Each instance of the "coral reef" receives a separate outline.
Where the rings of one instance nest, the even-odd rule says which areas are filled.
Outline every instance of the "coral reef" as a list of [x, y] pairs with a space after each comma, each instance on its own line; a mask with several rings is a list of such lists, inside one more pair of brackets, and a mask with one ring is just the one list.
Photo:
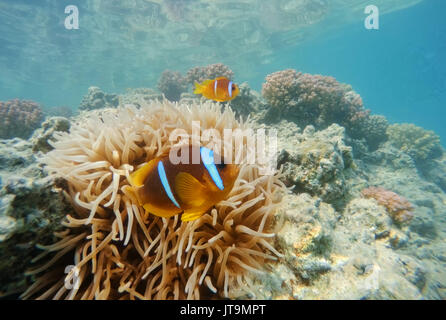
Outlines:
[[180, 101], [182, 94], [186, 93], [189, 86], [193, 87], [195, 82], [201, 83], [203, 81], [209, 79], [214, 79], [218, 77], [224, 76], [230, 79], [233, 79], [233, 72], [225, 65], [221, 63], [217, 63], [202, 67], [195, 67], [190, 69], [184, 77], [179, 71], [165, 70], [161, 75], [157, 85], [158, 90], [163, 93], [166, 98], [171, 101]]
[[283, 219], [282, 226], [277, 233], [278, 240], [276, 244], [283, 257], [277, 262], [268, 262], [272, 271], [264, 276], [254, 275], [239, 296], [241, 298], [248, 297], [252, 299], [412, 299], [423, 299], [422, 290], [426, 288], [428, 271], [418, 259], [396, 251], [388, 245], [393, 231], [391, 218], [385, 213], [384, 208], [369, 200], [360, 198], [352, 200], [341, 214], [320, 199], [304, 193], [299, 195], [286, 195], [277, 217]]
[[[214, 129], [221, 134], [225, 128], [246, 128], [248, 124], [236, 121], [234, 112], [218, 104], [210, 103], [177, 106], [167, 101], [159, 102], [152, 101], [140, 108], [130, 107], [99, 113], [92, 112], [85, 116], [84, 120], [72, 125], [69, 133], [55, 133], [56, 142], [49, 142], [55, 149], [47, 154], [46, 161], [51, 175], [65, 179], [76, 212], [67, 215], [64, 225], [68, 227], [59, 242], [43, 247], [47, 252], [57, 252], [55, 257], [46, 264], [27, 273], [35, 275], [45, 272], [23, 296], [47, 298], [90, 299], [167, 299], [211, 297], [216, 294], [221, 297], [230, 297], [233, 289], [244, 285], [244, 278], [254, 273], [262, 273], [264, 261], [273, 260], [280, 255], [273, 246], [274, 234], [274, 214], [286, 189], [279, 179], [281, 175], [261, 176], [256, 165], [240, 164], [240, 174], [228, 199], [218, 204], [201, 218], [192, 222], [181, 222], [178, 216], [167, 219], [156, 217], [147, 213], [140, 207], [126, 187], [129, 174], [140, 165], [166, 151], [176, 142], [169, 139], [174, 129], [182, 129], [192, 134], [192, 120], [201, 122], [201, 130]], [[63, 284], [77, 274], [80, 288], [67, 289]], [[67, 263], [75, 266], [66, 278], [64, 272]], [[67, 254], [68, 260], [56, 260], [62, 255]]]
[[106, 94], [98, 87], [93, 86], [88, 88], [88, 93], [83, 97], [80, 105], [79, 106], [79, 110], [92, 110], [105, 108], [116, 107], [119, 105], [119, 96], [115, 94]]
[[387, 131], [390, 143], [402, 151], [410, 155], [418, 164], [422, 164], [422, 162], [430, 159], [437, 158], [442, 155], [443, 151], [440, 144], [440, 138], [432, 131], [426, 130], [413, 124], [393, 124], [388, 127]]
[[25, 277], [25, 271], [31, 264], [32, 259], [40, 253], [35, 245], [49, 243], [54, 241], [53, 232], [62, 229], [61, 220], [70, 211], [70, 205], [66, 202], [62, 191], [56, 187], [57, 183], [53, 178], [46, 176], [32, 150], [33, 143], [19, 139], [11, 140], [0, 140], [0, 296], [23, 292], [28, 284]]
[[50, 117], [45, 120], [40, 128], [36, 130], [30, 140], [33, 146], [32, 149], [35, 153], [39, 151], [46, 153], [54, 148], [48, 143], [53, 139], [55, 132], [69, 132], [70, 124], [69, 120], [63, 117]]
[[[446, 194], [440, 187], [429, 181], [418, 171], [413, 159], [401, 150], [395, 148], [390, 142], [386, 142], [377, 149], [351, 162], [350, 167], [343, 170], [342, 179], [345, 192], [338, 196], [346, 201], [343, 205], [329, 204], [321, 198], [323, 188], [313, 192], [302, 189], [295, 194], [287, 195], [276, 217], [281, 221], [277, 236], [276, 248], [284, 255], [278, 262], [267, 262], [272, 272], [251, 279], [238, 297], [254, 299], [441, 299], [446, 296], [445, 248], [446, 224], [442, 214], [446, 209]], [[289, 179], [287, 167], [295, 165], [289, 155], [289, 150], [299, 149], [301, 143], [313, 144], [314, 151], [321, 149], [319, 140], [326, 141], [330, 138], [304, 140], [302, 131], [295, 124], [283, 120], [273, 127], [278, 129], [279, 150], [283, 150], [279, 158], [284, 167], [284, 178]], [[413, 206], [399, 196], [391, 201], [394, 214], [403, 207], [414, 214], [391, 216], [388, 209], [373, 199], [365, 199], [360, 193], [367, 185], [379, 185], [388, 190], [394, 190], [411, 200]], [[342, 146], [350, 141], [334, 130], [314, 132], [313, 128], [308, 127], [311, 138], [332, 131], [328, 136], [341, 138]], [[312, 168], [312, 161], [294, 167], [295, 177]], [[440, 170], [442, 160], [436, 160], [435, 166]], [[398, 218], [403, 218], [404, 223], [399, 223]], [[264, 123], [258, 126], [269, 128]], [[347, 159], [353, 155], [347, 152]]]
[[[59, 117], [47, 119], [28, 141], [17, 139], [0, 141], [0, 296], [25, 291], [22, 298], [89, 299], [180, 299], [219, 298], [244, 299], [446, 299], [446, 156], [435, 133], [412, 125], [389, 125], [385, 117], [369, 114], [363, 107], [358, 95], [332, 78], [300, 74], [292, 69], [271, 75], [264, 87], [265, 103], [255, 91], [242, 83], [239, 99], [228, 104], [204, 103], [191, 93], [181, 92], [178, 104], [163, 100], [162, 95], [153, 90], [144, 88], [129, 90], [118, 98], [126, 107], [85, 111], [71, 121]], [[183, 224], [178, 217], [163, 219], [146, 213], [137, 203], [127, 187], [129, 174], [176, 143], [168, 139], [176, 128], [191, 134], [191, 120], [201, 121], [200, 134], [211, 128], [220, 134], [226, 128], [277, 129], [279, 172], [271, 176], [260, 175], [258, 166], [242, 164], [239, 178], [229, 197], [196, 221]], [[71, 281], [79, 281], [80, 286], [69, 288], [64, 285]], [[251, 115], [249, 122], [237, 121], [236, 114], [244, 117]], [[190, 74], [197, 76], [207, 68], [197, 68]], [[67, 274], [66, 266], [75, 266]], [[42, 170], [42, 159], [48, 171]]]
[[163, 93], [168, 100], [175, 101], [179, 101], [181, 94], [187, 90], [188, 83], [187, 83], [185, 78], [181, 74], [180, 72], [175, 72], [173, 71], [167, 70], [162, 73], [157, 86], [159, 90]]
[[281, 153], [279, 157], [279, 165], [283, 165], [283, 169], [285, 182], [288, 186], [294, 186], [293, 192], [306, 192], [313, 195], [317, 195], [326, 202], [336, 205], [341, 204], [346, 197], [347, 190], [346, 177], [347, 172], [353, 163], [352, 148], [345, 145], [344, 128], [334, 124], [322, 131], [315, 131], [314, 127], [308, 126], [301, 134], [299, 129], [292, 123], [283, 120], [278, 124], [279, 132], [279, 149]]
[[240, 92], [236, 99], [230, 102], [231, 107], [237, 114], [245, 117], [253, 114], [251, 113], [256, 113], [260, 112], [264, 107], [265, 109], [265, 104], [262, 99], [259, 93], [253, 90], [249, 87], [248, 83], [245, 82], [241, 84], [240, 83], [239, 88]]
[[160, 101], [164, 99], [162, 94], [150, 88], [140, 88], [132, 89], [128, 88], [124, 94], [120, 95], [120, 100], [123, 105], [129, 104], [134, 105], [139, 107], [143, 104], [152, 100], [156, 100]]
[[285, 118], [293, 121], [303, 128], [311, 124], [317, 129], [323, 129], [334, 123], [338, 124], [346, 128], [348, 135], [358, 139], [366, 139], [373, 149], [386, 139], [385, 130], [387, 126], [384, 117], [370, 117], [369, 110], [365, 109], [361, 98], [350, 86], [340, 83], [332, 77], [317, 75], [305, 74], [289, 69], [268, 75], [262, 87], [262, 94], [270, 107], [265, 119], [272, 120], [279, 120]]
[[356, 136], [365, 139], [367, 143], [369, 151], [372, 151], [377, 149], [381, 143], [385, 142], [388, 138], [387, 133], [387, 129], [389, 125], [388, 120], [384, 116], [380, 115], [371, 115], [362, 120], [359, 127], [357, 126], [353, 128], [353, 136]]
[[212, 64], [204, 67], [196, 67], [192, 68], [187, 72], [186, 76], [186, 80], [188, 83], [193, 85], [196, 82], [200, 83], [205, 80], [210, 79], [214, 79], [218, 77], [225, 77], [229, 79], [233, 79], [234, 74], [232, 70], [227, 66], [221, 63]]
[[361, 191], [362, 196], [369, 199], [372, 198], [376, 200], [379, 204], [385, 207], [387, 211], [394, 221], [401, 224], [410, 222], [413, 217], [413, 207], [411, 203], [406, 199], [393, 192], [380, 187], [370, 187], [365, 189]]
[[43, 113], [41, 107], [36, 103], [31, 101], [14, 99], [4, 102], [0, 101], [0, 139], [8, 139], [17, 137], [27, 139], [35, 129], [39, 126], [43, 119]]
[[49, 117], [59, 117], [70, 118], [75, 114], [72, 108], [71, 108], [67, 106], [55, 106], [57, 107], [46, 108], [48, 109], [44, 110], [46, 116]]

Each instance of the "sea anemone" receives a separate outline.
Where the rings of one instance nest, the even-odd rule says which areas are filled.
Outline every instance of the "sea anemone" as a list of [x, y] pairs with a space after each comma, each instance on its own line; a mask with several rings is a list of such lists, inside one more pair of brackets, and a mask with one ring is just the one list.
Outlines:
[[166, 101], [141, 102], [141, 109], [129, 105], [120, 108], [91, 111], [85, 119], [72, 125], [69, 133], [55, 133], [54, 149], [45, 156], [46, 169], [54, 176], [63, 178], [67, 183], [66, 191], [73, 204], [75, 214], [65, 216], [66, 231], [55, 234], [62, 239], [52, 245], [40, 247], [45, 250], [35, 261], [49, 254], [54, 254], [45, 264], [27, 273], [39, 277], [22, 296], [23, 298], [88, 299], [197, 299], [205, 297], [231, 297], [231, 289], [243, 286], [248, 274], [264, 272], [264, 261], [277, 259], [280, 254], [274, 247], [275, 231], [274, 215], [286, 188], [280, 180], [281, 175], [278, 171], [273, 175], [259, 175], [259, 165], [241, 164], [238, 179], [227, 199], [219, 203], [194, 222], [182, 222], [179, 217], [161, 218], [145, 212], [127, 189], [129, 174], [147, 161], [169, 149], [176, 143], [168, 139], [175, 129], [183, 129], [190, 135], [193, 131], [192, 121], [200, 121], [199, 130], [213, 129], [222, 134], [224, 129], [246, 129], [250, 124], [237, 121], [232, 110], [211, 102], [189, 105], [180, 105]]

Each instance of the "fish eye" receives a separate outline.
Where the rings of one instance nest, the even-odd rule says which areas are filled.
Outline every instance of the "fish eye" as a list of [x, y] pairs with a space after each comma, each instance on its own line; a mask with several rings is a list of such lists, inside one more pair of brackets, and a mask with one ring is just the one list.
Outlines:
[[232, 90], [235, 90], [236, 86], [235, 88], [235, 85], [232, 85]]
[[220, 169], [224, 169], [226, 166], [226, 164], [222, 163], [220, 164], [216, 164], [217, 168]]

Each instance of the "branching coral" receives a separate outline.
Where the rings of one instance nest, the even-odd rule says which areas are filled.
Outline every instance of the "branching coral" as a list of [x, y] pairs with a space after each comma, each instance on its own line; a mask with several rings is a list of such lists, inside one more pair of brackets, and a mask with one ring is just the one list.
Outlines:
[[426, 130], [413, 124], [394, 124], [388, 127], [387, 131], [390, 143], [404, 152], [410, 155], [415, 161], [419, 163], [423, 161], [437, 157], [442, 154], [442, 150], [439, 136], [432, 131]]
[[378, 187], [370, 187], [365, 189], [361, 191], [362, 196], [366, 198], [372, 198], [376, 200], [380, 205], [384, 206], [391, 217], [394, 221], [401, 224], [410, 222], [413, 217], [413, 207], [409, 201], [403, 197], [398, 195], [394, 192]]
[[214, 79], [218, 77], [227, 77], [228, 79], [232, 79], [234, 75], [233, 71], [225, 65], [221, 63], [212, 64], [204, 67], [195, 67], [190, 69], [187, 73], [186, 78], [188, 83], [193, 84], [196, 82], [202, 83], [201, 82], [207, 79]]
[[[279, 180], [280, 174], [261, 176], [257, 165], [241, 165], [238, 179], [227, 200], [221, 202], [199, 219], [192, 222], [181, 222], [178, 215], [168, 219], [160, 218], [144, 212], [127, 188], [129, 174], [139, 166], [169, 149], [176, 142], [168, 140], [170, 135], [175, 129], [183, 129], [192, 134], [192, 121], [200, 121], [202, 130], [212, 128], [222, 134], [224, 129], [246, 128], [248, 124], [236, 121], [234, 113], [229, 108], [221, 109], [221, 105], [210, 103], [179, 106], [167, 101], [161, 103], [151, 101], [138, 109], [131, 106], [124, 108], [92, 112], [85, 121], [72, 125], [70, 133], [56, 133], [56, 142], [52, 142], [54, 150], [47, 154], [46, 162], [49, 170], [55, 176], [64, 178], [68, 184], [68, 192], [75, 209], [75, 215], [67, 215], [65, 224], [68, 230], [57, 234], [62, 240], [44, 248], [43, 256], [52, 252], [56, 254], [46, 264], [28, 273], [35, 275], [43, 273], [22, 297], [29, 298], [92, 299], [196, 299], [214, 294], [225, 297], [229, 296], [229, 289], [242, 285], [247, 274], [261, 272], [264, 261], [280, 255], [273, 246], [273, 218], [285, 187]], [[80, 286], [68, 287], [63, 285], [76, 277]], [[66, 263], [75, 266], [65, 278], [63, 271]]]
[[355, 138], [364, 138], [374, 146], [386, 139], [385, 130], [376, 132], [376, 128], [381, 129], [379, 119], [370, 118], [369, 111], [364, 108], [361, 97], [349, 86], [338, 82], [335, 78], [318, 75], [305, 74], [290, 69], [277, 72], [267, 76], [262, 88], [262, 94], [270, 106], [269, 118], [278, 118], [285, 117], [294, 121], [302, 128], [308, 125], [313, 125], [318, 129], [324, 129], [330, 125], [336, 123], [346, 128], [348, 134]]
[[35, 129], [39, 126], [43, 119], [43, 113], [41, 107], [36, 103], [31, 101], [14, 99], [4, 102], [0, 102], [0, 139], [8, 139], [16, 137], [27, 139]]
[[182, 76], [180, 72], [176, 72], [167, 70], [162, 73], [162, 74], [158, 82], [158, 89], [164, 94], [166, 98], [172, 101], [177, 101], [181, 98], [181, 94], [187, 90], [187, 84], [186, 79]]

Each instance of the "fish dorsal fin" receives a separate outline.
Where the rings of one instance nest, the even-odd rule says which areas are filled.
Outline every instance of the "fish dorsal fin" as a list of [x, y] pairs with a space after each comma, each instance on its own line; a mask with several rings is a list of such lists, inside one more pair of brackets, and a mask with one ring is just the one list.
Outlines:
[[185, 172], [180, 172], [175, 178], [175, 190], [181, 201], [188, 206], [193, 207], [198, 207], [204, 203], [206, 199], [206, 188], [194, 177], [190, 174]]
[[146, 179], [148, 175], [153, 169], [156, 165], [157, 159], [153, 159], [147, 163], [143, 166], [131, 174], [129, 183], [134, 187], [139, 187], [143, 186]]
[[218, 77], [214, 80], [228, 80], [228, 78], [223, 76], [219, 77]]
[[207, 79], [209, 80], [204, 80], [201, 84], [202, 86], [206, 86], [213, 82], [215, 80], [213, 80]]

